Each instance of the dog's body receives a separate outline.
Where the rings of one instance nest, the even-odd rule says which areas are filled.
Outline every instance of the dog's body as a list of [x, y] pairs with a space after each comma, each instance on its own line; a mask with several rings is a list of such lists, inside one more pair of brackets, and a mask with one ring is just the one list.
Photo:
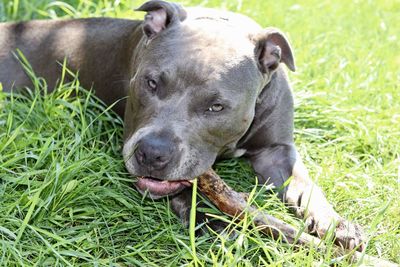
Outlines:
[[30, 85], [30, 81], [20, 64], [11, 53], [19, 48], [31, 64], [38, 76], [44, 77], [52, 88], [60, 77], [61, 69], [60, 63], [66, 58], [70, 69], [78, 71], [81, 84], [87, 88], [94, 87], [98, 97], [108, 104], [119, 101], [114, 108], [117, 113], [124, 116], [125, 128], [123, 153], [127, 169], [132, 175], [141, 177], [135, 185], [140, 192], [146, 191], [153, 198], [171, 195], [173, 209], [185, 220], [189, 214], [191, 190], [189, 181], [211, 167], [217, 158], [245, 156], [249, 159], [261, 183], [274, 184], [277, 188], [282, 187], [287, 179], [293, 175], [293, 179], [287, 187], [280, 191], [280, 195], [298, 215], [307, 219], [310, 231], [324, 235], [332, 223], [336, 222], [336, 241], [350, 249], [361, 244], [361, 229], [341, 218], [327, 201], [320, 189], [312, 182], [295, 149], [293, 138], [293, 103], [291, 91], [285, 72], [279, 63], [285, 63], [289, 69], [294, 70], [294, 62], [290, 46], [283, 34], [275, 29], [262, 30], [259, 25], [246, 17], [231, 13], [202, 9], [185, 10], [178, 5], [161, 1], [149, 1], [138, 10], [148, 12], [144, 21], [137, 21], [113, 19], [86, 19], [59, 21], [35, 21], [23, 23], [8, 23], [0, 25], [0, 81], [6, 91]]

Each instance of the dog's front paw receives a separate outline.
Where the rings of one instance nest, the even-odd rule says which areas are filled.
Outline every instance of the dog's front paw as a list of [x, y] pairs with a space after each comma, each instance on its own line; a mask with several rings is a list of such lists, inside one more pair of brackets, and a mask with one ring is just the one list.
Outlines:
[[229, 232], [228, 230], [229, 224], [226, 222], [207, 216], [205, 213], [201, 212], [196, 212], [196, 233], [195, 231], [196, 236], [201, 236], [206, 234], [210, 232], [210, 230], [219, 234], [221, 234], [225, 232], [223, 231]]
[[[229, 223], [213, 218], [205, 214], [204, 212], [196, 211], [196, 228], [195, 232], [196, 236], [200, 236], [210, 232], [209, 230], [216, 232], [220, 234], [225, 231], [230, 237], [232, 235], [229, 227]], [[190, 216], [192, 197], [192, 188], [187, 188], [177, 195], [171, 199], [171, 207], [174, 213], [178, 215], [184, 225], [188, 228], [190, 221]]]
[[308, 229], [309, 233], [316, 235], [319, 237], [323, 237], [330, 231], [332, 227], [335, 227], [333, 234], [334, 234], [334, 243], [346, 249], [350, 249], [351, 250], [355, 249], [359, 251], [363, 251], [365, 247], [365, 240], [364, 233], [362, 227], [357, 224], [353, 223], [342, 218], [338, 216], [330, 216], [325, 214], [322, 216], [309, 216], [306, 220], [306, 225]]
[[343, 247], [351, 250], [356, 249], [359, 251], [363, 251], [365, 248], [365, 237], [364, 232], [361, 226], [355, 223], [342, 219], [336, 224], [335, 235], [335, 243]]

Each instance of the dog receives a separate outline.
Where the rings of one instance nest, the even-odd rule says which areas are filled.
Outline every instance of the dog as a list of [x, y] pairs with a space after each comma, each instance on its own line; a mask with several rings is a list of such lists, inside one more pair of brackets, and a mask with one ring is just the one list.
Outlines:
[[[184, 8], [178, 4], [154, 0], [145, 3], [136, 10], [146, 12], [144, 21], [102, 18], [38, 21], [14, 23], [4, 23], [0, 25], [0, 81], [6, 92], [31, 85], [31, 81], [13, 54], [17, 48], [24, 54], [39, 77], [45, 78], [50, 88], [54, 88], [60, 78], [61, 68], [59, 63], [66, 59], [70, 70], [78, 71], [81, 84], [87, 88], [94, 88], [96, 95], [115, 110], [119, 115], [124, 117], [124, 136], [123, 155], [127, 170], [138, 179], [135, 185], [138, 191], [154, 199], [170, 196], [172, 209], [187, 223], [191, 202], [191, 180], [211, 167], [218, 158], [243, 157], [248, 159], [257, 175], [260, 184], [271, 184], [281, 189], [278, 196], [291, 208], [297, 216], [306, 219], [308, 231], [323, 237], [333, 225], [336, 243], [348, 249], [363, 249], [363, 231], [359, 226], [344, 219], [330, 205], [319, 187], [311, 180], [294, 144], [293, 133], [293, 98], [284, 65], [291, 71], [295, 71], [295, 64], [291, 46], [283, 33], [275, 28], [262, 29], [256, 22], [243, 15], [202, 8]], [[292, 181], [285, 186], [290, 176]]]

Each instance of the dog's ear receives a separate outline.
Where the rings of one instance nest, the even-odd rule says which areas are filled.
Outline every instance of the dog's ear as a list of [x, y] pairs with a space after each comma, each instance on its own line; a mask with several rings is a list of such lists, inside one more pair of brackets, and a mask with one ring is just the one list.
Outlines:
[[258, 60], [260, 69], [263, 73], [272, 72], [278, 67], [280, 62], [284, 62], [291, 71], [295, 71], [295, 65], [292, 50], [289, 43], [283, 33], [278, 30], [274, 28], [267, 28], [261, 33], [255, 36], [256, 45], [255, 50], [255, 54]]
[[144, 3], [143, 5], [136, 9], [136, 11], [143, 11], [147, 12], [144, 19], [143, 26], [143, 31], [150, 41], [152, 39], [159, 33], [163, 30], [172, 25], [185, 19], [187, 15], [186, 12], [181, 5], [175, 3], [171, 3], [159, 0], [154, 0]]

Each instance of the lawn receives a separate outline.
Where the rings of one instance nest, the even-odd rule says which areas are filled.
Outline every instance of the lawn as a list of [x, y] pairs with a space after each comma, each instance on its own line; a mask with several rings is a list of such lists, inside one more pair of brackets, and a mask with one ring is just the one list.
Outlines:
[[[59, 85], [55, 94], [42, 96], [37, 92], [47, 84], [36, 76], [36, 86], [31, 88], [31, 93], [23, 96], [8, 96], [0, 93], [0, 266], [213, 266], [301, 266], [337, 264], [341, 266], [352, 265], [347, 259], [336, 258], [332, 253], [306, 249], [295, 249], [291, 246], [261, 235], [252, 229], [250, 221], [231, 222], [237, 236], [210, 233], [192, 240], [190, 230], [181, 225], [178, 219], [168, 208], [168, 199], [157, 201], [145, 199], [132, 188], [132, 179], [125, 169], [121, 154], [122, 121], [99, 102], [91, 93], [81, 89], [78, 80]], [[296, 56], [297, 72], [290, 74], [295, 98], [296, 143], [313, 178], [323, 189], [331, 203], [345, 217], [363, 225], [367, 234], [367, 253], [400, 263], [400, 33], [400, 1], [332, 1], [322, 0], [288, 1], [194, 0], [181, 2], [186, 6], [197, 5], [227, 9], [248, 15], [264, 26], [275, 26], [285, 32], [291, 41]], [[134, 18], [142, 18], [143, 14], [132, 10], [142, 2], [129, 0], [101, 1], [78, 0], [62, 1], [38, 0], [0, 0], [0, 21], [24, 20], [34, 18], [84, 17], [103, 16]], [[264, 193], [265, 189], [254, 186], [255, 176], [244, 160], [229, 160], [217, 164], [215, 168], [236, 190], [247, 191], [255, 190], [260, 208], [300, 228], [304, 222], [293, 217], [276, 197]], [[230, 220], [209, 204], [206, 211], [224, 220]], [[77, 93], [79, 97], [71, 97], [70, 93]]]

